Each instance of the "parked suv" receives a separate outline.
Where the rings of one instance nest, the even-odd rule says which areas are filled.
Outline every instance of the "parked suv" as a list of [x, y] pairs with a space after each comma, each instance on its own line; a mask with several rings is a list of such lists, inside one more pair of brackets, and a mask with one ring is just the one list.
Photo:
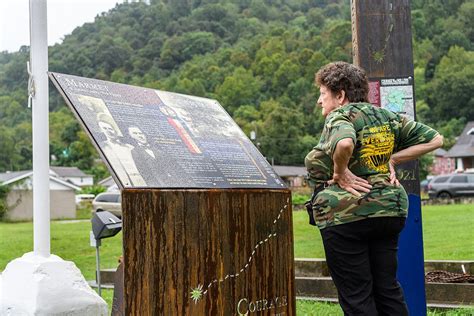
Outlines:
[[95, 212], [108, 211], [121, 218], [122, 214], [121, 205], [121, 195], [119, 191], [115, 192], [106, 192], [98, 194], [95, 198], [92, 203], [94, 213]]
[[457, 173], [453, 174], [436, 176], [429, 182], [428, 187], [428, 193], [430, 198], [448, 198], [462, 196], [474, 196], [474, 173]]

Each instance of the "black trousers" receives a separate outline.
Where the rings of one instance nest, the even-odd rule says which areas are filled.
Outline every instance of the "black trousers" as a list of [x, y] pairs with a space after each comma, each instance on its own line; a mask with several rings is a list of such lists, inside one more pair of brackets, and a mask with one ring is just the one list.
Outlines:
[[321, 231], [329, 271], [338, 291], [339, 301], [345, 315], [362, 315], [366, 316], [379, 315], [394, 315], [398, 316], [409, 315], [404, 298], [402, 289], [396, 278], [397, 266], [397, 255], [399, 234], [405, 225], [405, 218], [397, 217], [380, 217], [378, 218], [370, 218], [358, 221], [325, 228]]

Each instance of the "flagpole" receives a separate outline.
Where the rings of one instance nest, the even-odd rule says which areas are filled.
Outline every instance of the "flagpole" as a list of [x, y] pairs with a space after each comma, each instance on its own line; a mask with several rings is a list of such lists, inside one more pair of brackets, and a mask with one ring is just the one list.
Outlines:
[[30, 0], [30, 58], [32, 81], [32, 89], [29, 94], [33, 101], [32, 110], [33, 152], [33, 213], [34, 235], [34, 254], [46, 257], [50, 256], [50, 201], [49, 178], [49, 120], [48, 116], [49, 112], [48, 77], [47, 78], [48, 64], [47, 23], [47, 0]]
[[29, 0], [30, 10], [30, 62], [28, 68], [30, 76], [28, 84], [29, 104], [32, 100], [33, 160], [33, 212], [34, 250], [9, 262], [6, 267], [0, 275], [0, 315], [63, 315], [104, 316], [108, 315], [106, 302], [90, 287], [79, 270], [73, 262], [66, 261], [50, 252], [50, 201], [49, 178], [49, 127], [48, 75], [47, 16], [47, 0]]

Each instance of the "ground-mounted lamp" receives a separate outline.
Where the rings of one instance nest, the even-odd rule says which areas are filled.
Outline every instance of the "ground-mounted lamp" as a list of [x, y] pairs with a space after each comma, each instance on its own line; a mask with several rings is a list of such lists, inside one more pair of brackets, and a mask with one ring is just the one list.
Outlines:
[[100, 255], [99, 248], [101, 244], [101, 239], [112, 237], [121, 231], [122, 227], [122, 221], [116, 216], [110, 212], [106, 211], [96, 212], [91, 220], [92, 224], [92, 230], [90, 236], [91, 246], [96, 247], [96, 280], [98, 288], [98, 294], [101, 295], [100, 265]]

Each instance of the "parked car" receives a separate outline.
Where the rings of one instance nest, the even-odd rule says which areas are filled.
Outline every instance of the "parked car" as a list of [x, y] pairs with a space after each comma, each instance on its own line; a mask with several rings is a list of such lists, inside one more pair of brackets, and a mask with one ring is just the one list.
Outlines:
[[428, 192], [428, 186], [431, 180], [432, 179], [425, 179], [420, 182], [420, 190], [421, 192], [426, 193]]
[[106, 192], [98, 194], [95, 198], [92, 203], [93, 208], [93, 212], [108, 211], [121, 218], [122, 214], [121, 203], [121, 194], [118, 190], [117, 192]]
[[453, 173], [455, 174], [443, 175], [437, 176], [432, 179], [428, 185], [428, 193], [430, 198], [449, 198], [463, 196], [474, 196], [474, 173]]

